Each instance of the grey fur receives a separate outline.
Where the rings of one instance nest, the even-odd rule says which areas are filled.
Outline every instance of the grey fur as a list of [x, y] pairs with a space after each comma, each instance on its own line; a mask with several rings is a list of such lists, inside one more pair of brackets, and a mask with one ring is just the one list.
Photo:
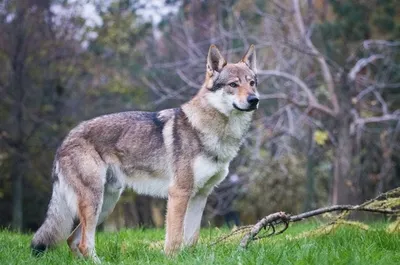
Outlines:
[[[98, 261], [94, 248], [94, 236], [96, 225], [102, 222], [113, 209], [125, 187], [131, 187], [139, 193], [168, 198], [167, 231], [165, 250], [167, 254], [175, 253], [184, 239], [184, 244], [195, 244], [198, 236], [199, 223], [206, 199], [212, 188], [225, 178], [230, 161], [236, 156], [242, 140], [250, 125], [254, 106], [249, 106], [247, 99], [248, 95], [258, 95], [255, 86], [249, 84], [256, 79], [255, 70], [243, 62], [228, 65], [214, 45], [210, 49], [205, 83], [194, 98], [179, 108], [165, 110], [158, 112], [125, 112], [106, 115], [82, 122], [69, 133], [57, 151], [53, 169], [54, 180], [52, 197], [45, 221], [36, 233], [32, 241], [32, 248], [38, 250], [52, 246], [65, 239], [71, 232], [74, 219], [79, 218], [80, 223], [67, 240], [71, 250], [79, 256], [89, 256]], [[237, 82], [237, 88], [230, 87], [229, 82]], [[251, 52], [245, 56], [247, 62], [251, 57]], [[241, 111], [233, 106], [238, 106], [247, 111]], [[218, 84], [218, 89], [214, 89], [214, 84]], [[197, 224], [192, 228], [191, 223]]]

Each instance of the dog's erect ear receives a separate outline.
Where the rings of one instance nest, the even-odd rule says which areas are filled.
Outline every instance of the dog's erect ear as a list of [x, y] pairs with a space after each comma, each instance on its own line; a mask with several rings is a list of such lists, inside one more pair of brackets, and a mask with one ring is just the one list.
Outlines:
[[215, 45], [211, 45], [209, 49], [207, 60], [207, 72], [211, 74], [215, 71], [220, 72], [222, 69], [227, 63], [225, 59], [223, 57], [218, 49]]
[[241, 60], [241, 62], [243, 62], [247, 65], [248, 65], [251, 70], [255, 73], [257, 73], [256, 62], [256, 54], [254, 45], [251, 45], [246, 53]]

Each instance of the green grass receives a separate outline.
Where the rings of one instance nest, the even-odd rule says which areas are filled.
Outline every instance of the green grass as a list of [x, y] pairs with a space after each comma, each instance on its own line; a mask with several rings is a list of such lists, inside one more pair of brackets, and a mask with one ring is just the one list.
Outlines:
[[[283, 234], [252, 243], [247, 250], [238, 250], [238, 239], [229, 240], [211, 247], [207, 245], [219, 236], [229, 232], [228, 230], [210, 229], [202, 229], [201, 242], [194, 248], [183, 251], [174, 258], [166, 258], [162, 252], [162, 246], [164, 235], [164, 230], [146, 229], [123, 230], [117, 233], [98, 233], [96, 241], [97, 247], [97, 253], [102, 260], [104, 264], [169, 264], [173, 265], [184, 264], [226, 264], [230, 265], [243, 264], [316, 264], [320, 265], [329, 264], [358, 264], [362, 265], [379, 264], [400, 264], [400, 234], [390, 234], [386, 232], [384, 224], [374, 225], [372, 229], [366, 231], [355, 227], [345, 226], [332, 233], [305, 237], [295, 237], [300, 233], [311, 229], [314, 224], [296, 224]], [[73, 257], [65, 243], [39, 258], [31, 257], [29, 246], [32, 235], [20, 234], [8, 231], [0, 231], [0, 264], [91, 264], [91, 262]]]

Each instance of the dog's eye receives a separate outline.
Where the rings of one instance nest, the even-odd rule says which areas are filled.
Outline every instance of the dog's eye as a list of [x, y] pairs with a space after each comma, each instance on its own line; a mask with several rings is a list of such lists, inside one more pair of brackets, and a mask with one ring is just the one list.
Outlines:
[[250, 86], [254, 86], [255, 85], [255, 81], [251, 80], [253, 81], [250, 81]]
[[234, 82], [233, 82], [228, 85], [234, 88], [238, 87], [238, 84]]

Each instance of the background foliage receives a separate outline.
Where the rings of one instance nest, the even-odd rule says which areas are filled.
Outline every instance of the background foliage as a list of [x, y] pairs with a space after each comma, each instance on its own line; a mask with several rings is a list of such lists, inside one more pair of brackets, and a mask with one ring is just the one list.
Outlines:
[[[69, 130], [81, 121], [106, 113], [136, 109], [153, 111], [180, 105], [194, 95], [203, 81], [207, 49], [211, 43], [217, 44], [229, 61], [236, 61], [251, 43], [256, 44], [259, 70], [259, 89], [262, 95], [261, 106], [239, 156], [232, 164], [230, 176], [210, 197], [203, 223], [223, 224], [225, 218], [239, 215], [242, 223], [250, 223], [269, 213], [280, 210], [295, 212], [333, 203], [358, 203], [400, 184], [400, 89], [400, 22], [399, 7], [395, 0], [369, 1], [354, 0], [276, 1], [242, 0], [216, 1], [148, 1], [118, 0], [106, 1], [30, 0], [22, 1], [0, 0], [0, 226], [11, 226], [16, 229], [36, 229], [43, 219], [51, 192], [50, 174], [55, 150]], [[105, 227], [110, 230], [136, 226], [163, 226], [164, 201], [126, 192]]]

